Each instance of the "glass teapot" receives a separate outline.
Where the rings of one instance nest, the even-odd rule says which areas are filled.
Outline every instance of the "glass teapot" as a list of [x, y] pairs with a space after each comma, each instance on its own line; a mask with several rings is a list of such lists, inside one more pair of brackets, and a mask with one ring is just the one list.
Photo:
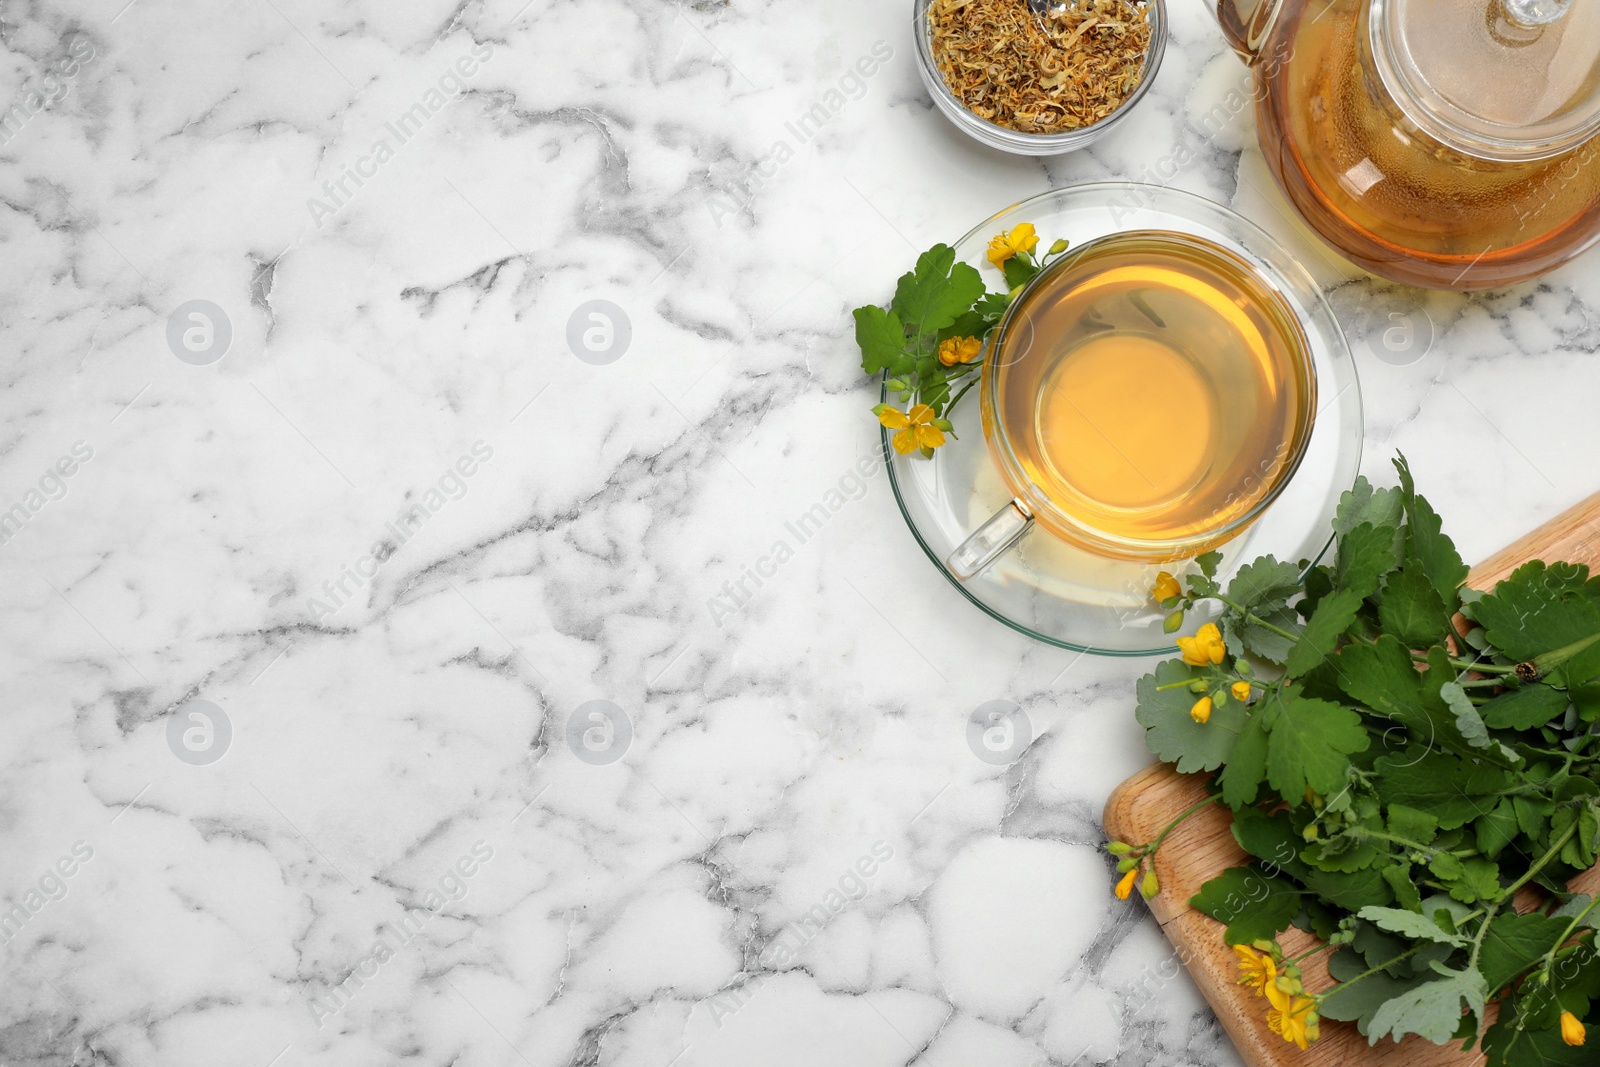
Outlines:
[[1306, 221], [1348, 259], [1376, 274], [1401, 282], [1436, 288], [1483, 289], [1523, 281], [1560, 265], [1590, 247], [1600, 231], [1600, 1], [1570, 0], [1218, 0], [1218, 18], [1230, 42], [1255, 70], [1260, 146], [1281, 187]]

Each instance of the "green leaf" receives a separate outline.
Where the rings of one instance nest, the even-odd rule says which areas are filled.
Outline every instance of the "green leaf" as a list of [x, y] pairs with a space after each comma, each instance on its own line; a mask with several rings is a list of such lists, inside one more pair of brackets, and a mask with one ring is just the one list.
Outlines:
[[1006, 261], [1003, 268], [1003, 272], [1008, 288], [1013, 289], [1030, 281], [1039, 272], [1039, 267], [1035, 264], [1026, 260], [1020, 255], [1016, 255]]
[[1451, 681], [1441, 685], [1440, 694], [1454, 715], [1457, 728], [1469, 745], [1476, 748], [1488, 748], [1492, 742], [1483, 719], [1476, 706], [1472, 703], [1459, 683]]
[[1381, 1037], [1392, 1035], [1396, 1041], [1408, 1034], [1415, 1033], [1436, 1044], [1442, 1044], [1450, 1040], [1461, 1024], [1462, 1006], [1481, 1017], [1487, 993], [1483, 976], [1475, 967], [1455, 972], [1435, 962], [1432, 968], [1440, 977], [1420, 984], [1387, 1001], [1373, 1015], [1368, 1034], [1369, 1042], [1375, 1044]]
[[1403, 514], [1403, 500], [1399, 490], [1392, 488], [1375, 489], [1364, 476], [1358, 476], [1353, 487], [1341, 495], [1334, 522], [1335, 533], [1342, 538], [1364, 522], [1377, 527], [1398, 527]]
[[1291, 633], [1298, 633], [1302, 628], [1295, 610], [1281, 605], [1270, 611], [1258, 606], [1254, 613], [1259, 619], [1239, 620], [1232, 611], [1223, 616], [1222, 627], [1229, 650], [1236, 656], [1250, 653], [1277, 664], [1284, 663], [1297, 640], [1284, 637], [1263, 623]]
[[1263, 709], [1250, 713], [1220, 777], [1224, 803], [1236, 810], [1254, 802], [1266, 773], [1268, 754], [1268, 739], [1263, 720]]
[[1397, 803], [1392, 803], [1387, 808], [1386, 827], [1391, 834], [1425, 846], [1434, 840], [1438, 831], [1438, 818], [1430, 812]]
[[885, 372], [902, 373], [898, 365], [902, 360], [906, 339], [900, 319], [895, 313], [875, 306], [865, 306], [853, 310], [856, 340], [862, 353], [862, 368], [869, 376]]
[[1227, 591], [1228, 598], [1247, 610], [1264, 603], [1282, 602], [1299, 590], [1300, 569], [1293, 564], [1281, 562], [1270, 556], [1263, 556], [1239, 569], [1229, 584]]
[[1301, 893], [1291, 881], [1264, 872], [1257, 867], [1233, 867], [1205, 883], [1190, 901], [1191, 906], [1226, 925], [1225, 940], [1227, 944], [1248, 944], [1256, 940], [1270, 940], [1289, 927], [1302, 908]]
[[[977, 337], [981, 339], [994, 324], [993, 320], [975, 308], [962, 313], [949, 325], [937, 331], [935, 339], [939, 342], [952, 338]], [[951, 367], [951, 372], [955, 371], [959, 368]]]
[[1378, 589], [1381, 578], [1399, 564], [1396, 548], [1396, 530], [1390, 526], [1376, 526], [1368, 522], [1363, 522], [1339, 539], [1336, 575], [1338, 588], [1357, 592], [1359, 601], [1371, 595]]
[[1384, 634], [1371, 644], [1355, 643], [1346, 646], [1331, 661], [1335, 667], [1340, 689], [1354, 701], [1407, 725], [1422, 725], [1425, 715], [1421, 695], [1421, 679], [1405, 646], [1392, 635]]
[[974, 306], [974, 312], [982, 316], [992, 323], [998, 322], [1010, 304], [1011, 296], [1006, 292], [987, 292]]
[[1477, 847], [1487, 857], [1494, 858], [1515, 839], [1518, 832], [1518, 825], [1512, 801], [1505, 797], [1492, 811], [1476, 820], [1473, 825]]
[[1397, 902], [1405, 909], [1419, 912], [1421, 905], [1420, 893], [1412, 877], [1410, 863], [1399, 863], [1383, 868], [1381, 872], [1385, 880], [1393, 891]]
[[1373, 866], [1384, 855], [1372, 842], [1356, 834], [1339, 834], [1321, 838], [1307, 847], [1304, 854], [1306, 859], [1324, 870], [1344, 872], [1352, 872]]
[[1465, 870], [1462, 860], [1450, 852], [1436, 852], [1429, 861], [1428, 866], [1431, 873], [1440, 880], [1446, 882], [1458, 880], [1465, 877]]
[[1200, 568], [1203, 575], [1207, 578], [1214, 579], [1223, 556], [1220, 551], [1213, 550], [1196, 557], [1195, 562]]
[[1389, 576], [1379, 608], [1380, 623], [1384, 631], [1400, 640], [1408, 648], [1425, 648], [1440, 641], [1447, 636], [1447, 620], [1443, 603], [1420, 564], [1409, 562], [1403, 570]]
[[1512, 660], [1527, 660], [1600, 632], [1600, 578], [1590, 578], [1586, 566], [1533, 561], [1522, 566], [1474, 605], [1474, 617], [1483, 625], [1491, 642]]
[[1354, 621], [1364, 596], [1356, 589], [1342, 589], [1323, 598], [1307, 623], [1300, 639], [1289, 654], [1284, 668], [1290, 677], [1298, 677], [1320, 664], [1335, 648], [1339, 639]]
[[1299, 696], [1292, 684], [1281, 690], [1275, 699], [1281, 702], [1281, 711], [1273, 722], [1268, 740], [1267, 773], [1270, 784], [1292, 806], [1300, 804], [1307, 786], [1317, 794], [1330, 794], [1345, 784], [1350, 755], [1368, 748], [1369, 739], [1357, 713], [1340, 705]]
[[1304, 842], [1295, 828], [1286, 808], [1269, 815], [1257, 807], [1247, 807], [1235, 813], [1231, 828], [1232, 834], [1241, 848], [1261, 861], [1263, 867], [1270, 870], [1281, 870], [1293, 876], [1302, 876], [1306, 870], [1305, 864], [1299, 859], [1299, 850]]
[[1467, 939], [1454, 932], [1446, 930], [1433, 918], [1407, 910], [1379, 907], [1366, 907], [1359, 910], [1359, 917], [1372, 922], [1382, 929], [1413, 940], [1426, 940], [1459, 947], [1468, 944]]
[[1552, 989], [1562, 1008], [1582, 1017], [1587, 1014], [1593, 1002], [1600, 997], [1600, 953], [1592, 942], [1581, 943], [1569, 954], [1556, 960], [1551, 972]]
[[1417, 745], [1380, 758], [1373, 764], [1379, 776], [1378, 787], [1387, 804], [1401, 804], [1426, 810], [1438, 818], [1441, 830], [1457, 828], [1491, 811], [1499, 802], [1500, 794], [1513, 786], [1509, 773], [1498, 767], [1469, 763], [1450, 754]]
[[1549, 819], [1554, 810], [1554, 804], [1547, 800], [1530, 797], [1517, 796], [1511, 798], [1518, 825], [1523, 834], [1531, 839], [1539, 839], [1543, 837]]
[[1372, 1017], [1383, 1004], [1420, 984], [1422, 980], [1413, 978], [1398, 979], [1383, 971], [1366, 974], [1370, 967], [1361, 955], [1348, 948], [1342, 948], [1330, 956], [1328, 963], [1329, 972], [1340, 984], [1327, 993], [1319, 1006], [1319, 1013], [1325, 1018], [1356, 1023], [1360, 1032], [1366, 1035]]
[[1394, 893], [1380, 871], [1373, 868], [1347, 873], [1310, 868], [1302, 878], [1306, 887], [1338, 907], [1353, 912], [1368, 906], [1385, 906], [1394, 901]]
[[985, 294], [985, 285], [977, 270], [968, 264], [956, 262], [953, 248], [939, 243], [919, 257], [915, 270], [899, 278], [892, 308], [903, 322], [920, 336], [932, 335], [951, 324]]
[[[1329, 661], [1335, 666], [1338, 685], [1352, 700], [1392, 719], [1405, 728], [1407, 736], [1429, 748], [1439, 748], [1506, 766], [1518, 766], [1516, 756], [1504, 753], [1499, 746], [1477, 747], [1463, 734], [1456, 714], [1439, 694], [1444, 685], [1455, 680], [1455, 671], [1441, 645], [1432, 647], [1429, 655], [1430, 669], [1424, 674], [1417, 673], [1409, 651], [1394, 637], [1386, 633], [1370, 644], [1351, 642]], [[1400, 739], [1390, 733], [1384, 736], [1385, 747], [1394, 748]], [[1485, 733], [1478, 741], [1489, 741]]]
[[1501, 895], [1498, 866], [1494, 861], [1482, 856], [1473, 855], [1462, 858], [1458, 861], [1461, 871], [1460, 875], [1444, 880], [1452, 899], [1468, 904], [1495, 899]]
[[1568, 698], [1566, 694], [1547, 685], [1531, 684], [1499, 695], [1479, 709], [1486, 726], [1497, 729], [1527, 730], [1542, 726], [1566, 711]]
[[1214, 709], [1208, 722], [1200, 724], [1189, 713], [1199, 697], [1184, 684], [1163, 691], [1160, 687], [1200, 677], [1204, 673], [1175, 658], [1159, 664], [1154, 673], [1143, 676], [1138, 682], [1136, 719], [1144, 728], [1147, 747], [1162, 761], [1174, 764], [1180, 773], [1214, 770], [1225, 762], [1233, 751], [1247, 715], [1245, 705], [1235, 700]]
[[1400, 477], [1402, 495], [1407, 517], [1406, 530], [1407, 558], [1417, 560], [1444, 604], [1447, 615], [1453, 615], [1460, 605], [1459, 590], [1468, 573], [1468, 569], [1450, 538], [1442, 533], [1442, 521], [1426, 499], [1416, 493], [1408, 463], [1403, 456], [1397, 456], [1394, 462]]
[[1311, 932], [1318, 940], [1327, 943], [1339, 932], [1341, 919], [1345, 918], [1341, 912], [1313, 898], [1303, 899], [1303, 910], [1293, 923], [1297, 928]]
[[1487, 1067], [1594, 1067], [1595, 1059], [1592, 1035], [1587, 1046], [1568, 1046], [1554, 1027], [1533, 1029], [1519, 1029], [1519, 1015], [1515, 1009], [1502, 1010], [1499, 1021], [1486, 1032], [1482, 1046], [1487, 1056]]
[[1552, 918], [1537, 914], [1501, 914], [1493, 920], [1483, 940], [1479, 958], [1479, 966], [1491, 995], [1530, 967], [1563, 939], [1569, 920]]

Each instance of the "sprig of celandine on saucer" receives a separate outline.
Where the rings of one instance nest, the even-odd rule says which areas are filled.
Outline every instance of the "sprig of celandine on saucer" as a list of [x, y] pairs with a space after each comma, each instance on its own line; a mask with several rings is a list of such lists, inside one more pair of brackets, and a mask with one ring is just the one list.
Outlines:
[[[1176, 641], [1181, 653], [1138, 681], [1137, 716], [1152, 752], [1180, 772], [1209, 772], [1208, 796], [1144, 844], [1109, 843], [1121, 872], [1117, 896], [1160, 893], [1152, 861], [1169, 834], [1193, 813], [1217, 803], [1231, 810], [1233, 836], [1253, 860], [1207, 882], [1189, 903], [1224, 924], [1245, 985], [1266, 1000], [1268, 1027], [1302, 1050], [1319, 1038], [1322, 1018], [1354, 1022], [1371, 1042], [1415, 1033], [1435, 1043], [1480, 1044], [1491, 1067], [1579, 1067], [1597, 1062], [1586, 1029], [1600, 1020], [1600, 958], [1593, 922], [1600, 899], [1567, 891], [1568, 880], [1595, 865], [1600, 831], [1600, 580], [1580, 564], [1528, 562], [1488, 593], [1464, 587], [1468, 569], [1400, 456], [1398, 488], [1375, 489], [1363, 478], [1341, 498], [1334, 524], [1339, 546], [1332, 562], [1290, 564], [1265, 556], [1241, 568], [1224, 588], [1212, 553], [1183, 582], [1163, 571], [1151, 592], [1175, 628], [1203, 601], [1221, 605], [1219, 619]], [[1300, 965], [1324, 951], [1335, 986], [1308, 990]], [[1312, 933], [1319, 943], [1290, 957], [1277, 939], [1290, 926]], [[1520, 914], [1513, 900], [1524, 887], [1543, 890], [1542, 904]]]
[[991, 292], [976, 267], [957, 261], [952, 247], [938, 243], [919, 257], [914, 270], [900, 277], [893, 299], [887, 308], [870, 305], [854, 309], [855, 333], [865, 374], [887, 377], [886, 386], [907, 409], [881, 402], [871, 409], [883, 426], [896, 431], [890, 442], [898, 454], [918, 452], [925, 458], [955, 436], [948, 415], [975, 383], [988, 347], [984, 344], [1018, 290], [1069, 246], [1066, 240], [1056, 240], [1042, 256], [1037, 254], [1038, 237], [1032, 223], [1023, 223], [992, 238], [987, 253], [988, 262], [1003, 273], [1007, 290]]

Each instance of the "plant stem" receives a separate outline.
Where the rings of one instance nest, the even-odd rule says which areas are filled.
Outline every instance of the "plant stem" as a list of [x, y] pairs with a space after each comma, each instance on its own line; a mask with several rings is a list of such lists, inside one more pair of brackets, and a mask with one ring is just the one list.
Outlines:
[[[1408, 839], [1381, 831], [1352, 827], [1348, 832], [1355, 836], [1386, 841], [1433, 855], [1438, 855], [1446, 851]], [[1464, 854], [1473, 854], [1470, 851]]]
[[1596, 633], [1555, 650], [1534, 657], [1530, 662], [1540, 676], [1546, 674], [1550, 669], [1562, 665], [1575, 656], [1600, 641], [1600, 633]]
[[945, 417], [948, 417], [950, 413], [961, 399], [972, 387], [977, 382], [977, 378], [973, 377], [960, 389], [945, 407]]
[[1580, 820], [1575, 818], [1572, 823], [1552, 844], [1551, 848], [1542, 856], [1518, 879], [1505, 889], [1500, 897], [1490, 905], [1474, 938], [1468, 964], [1469, 968], [1476, 968], [1486, 933], [1499, 910], [1546, 865], [1558, 855], [1575, 833]]
[[1407, 958], [1425, 947], [1429, 942], [1419, 942], [1410, 948], [1382, 964], [1371, 968], [1357, 975], [1346, 981], [1338, 983], [1334, 988], [1339, 989], [1347, 987], [1387, 968]]
[[1333, 947], [1333, 945], [1319, 941], [1316, 945], [1300, 954], [1284, 961], [1287, 964], [1297, 964], [1313, 955]]
[[1302, 635], [1290, 631], [1275, 625], [1256, 615], [1235, 601], [1219, 593], [1216, 598], [1231, 608], [1241, 613], [1247, 621], [1251, 621], [1272, 633], [1292, 641], [1298, 642]]
[[1572, 825], [1568, 827], [1552, 845], [1552, 847], [1519, 878], [1506, 889], [1500, 901], [1509, 899], [1529, 882], [1541, 869], [1558, 855], [1561, 850], [1577, 831], [1579, 820], [1575, 819]]
[[[1502, 665], [1490, 664], [1454, 657], [1448, 657], [1448, 664], [1458, 670], [1468, 670], [1495, 676], [1495, 679], [1485, 679], [1480, 681], [1492, 681], [1496, 684], [1500, 684], [1498, 679], [1515, 673], [1518, 668], [1514, 665]], [[1413, 654], [1411, 658], [1414, 662], [1425, 664], [1429, 661], [1426, 657]], [[1463, 686], [1472, 683], [1464, 681]]]
[[1573, 917], [1565, 931], [1545, 955], [1540, 970], [1547, 971], [1554, 961], [1554, 955], [1563, 946], [1600, 902], [1600, 895], [1596, 895], [1584, 909]]
[[1209, 796], [1203, 800], [1193, 805], [1174, 818], [1162, 831], [1148, 849], [1147, 855], [1153, 856], [1166, 838], [1174, 829], [1188, 818], [1204, 808], [1219, 801], [1221, 797]]

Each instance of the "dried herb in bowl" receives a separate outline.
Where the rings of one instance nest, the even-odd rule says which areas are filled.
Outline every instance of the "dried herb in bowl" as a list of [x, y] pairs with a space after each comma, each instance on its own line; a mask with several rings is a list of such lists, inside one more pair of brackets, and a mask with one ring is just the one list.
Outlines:
[[1147, 5], [1123, 0], [1089, 0], [1052, 4], [1043, 14], [1035, 13], [1026, 0], [934, 0], [928, 10], [931, 50], [942, 79], [954, 97], [973, 114], [1000, 126], [1026, 133], [1056, 133], [1092, 125], [1113, 113], [1139, 85], [1152, 35]]

